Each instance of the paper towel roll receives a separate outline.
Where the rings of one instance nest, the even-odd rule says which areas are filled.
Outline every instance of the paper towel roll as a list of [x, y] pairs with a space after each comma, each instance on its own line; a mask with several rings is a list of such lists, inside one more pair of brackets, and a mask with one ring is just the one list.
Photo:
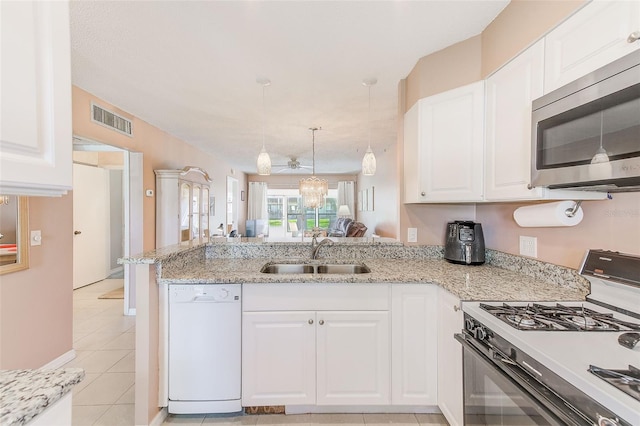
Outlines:
[[518, 225], [522, 227], [549, 227], [574, 226], [580, 223], [583, 218], [583, 214], [582, 207], [578, 208], [574, 216], [572, 217], [567, 216], [565, 212], [567, 209], [571, 209], [575, 206], [575, 202], [569, 200], [542, 204], [517, 208], [513, 214], [515, 220]]

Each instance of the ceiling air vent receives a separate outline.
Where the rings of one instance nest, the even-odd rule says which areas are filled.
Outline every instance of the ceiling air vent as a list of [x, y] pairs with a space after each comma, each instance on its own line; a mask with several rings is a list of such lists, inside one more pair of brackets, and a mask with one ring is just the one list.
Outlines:
[[92, 112], [92, 121], [131, 137], [132, 135], [132, 122], [129, 120], [113, 112], [107, 110], [93, 103], [91, 104]]

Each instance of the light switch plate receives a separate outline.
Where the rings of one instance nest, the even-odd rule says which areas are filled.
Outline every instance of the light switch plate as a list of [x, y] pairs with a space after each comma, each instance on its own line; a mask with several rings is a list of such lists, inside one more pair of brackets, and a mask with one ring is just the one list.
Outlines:
[[417, 228], [408, 228], [407, 237], [407, 241], [410, 242], [417, 242]]
[[537, 237], [520, 236], [519, 244], [520, 248], [520, 255], [531, 257], [533, 258], [537, 258]]
[[42, 241], [41, 234], [41, 230], [32, 230], [30, 234], [30, 245], [33, 246], [40, 246]]

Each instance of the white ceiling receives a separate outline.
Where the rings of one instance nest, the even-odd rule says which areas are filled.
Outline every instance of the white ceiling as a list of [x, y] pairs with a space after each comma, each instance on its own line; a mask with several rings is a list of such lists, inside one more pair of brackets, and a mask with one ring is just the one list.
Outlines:
[[[302, 165], [310, 166], [312, 161], [311, 127], [323, 127], [316, 135], [316, 173], [355, 173], [359, 171], [369, 135], [368, 90], [361, 82], [369, 77], [379, 80], [371, 89], [371, 147], [378, 154], [396, 142], [397, 85], [411, 70], [419, 58], [480, 33], [507, 4], [509, 0], [427, 1], [71, 1], [72, 80], [74, 84], [202, 150], [224, 159], [239, 171], [255, 173], [255, 163], [262, 144], [262, 124], [264, 120], [266, 147], [271, 156], [274, 174], [283, 169], [290, 157], [297, 157]], [[273, 83], [266, 89], [263, 115], [263, 86], [256, 81], [266, 77]]]

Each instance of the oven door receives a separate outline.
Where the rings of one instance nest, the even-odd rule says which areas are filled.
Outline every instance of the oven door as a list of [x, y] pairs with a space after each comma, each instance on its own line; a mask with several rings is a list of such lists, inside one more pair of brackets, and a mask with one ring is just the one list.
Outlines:
[[521, 368], [505, 358], [475, 345], [472, 337], [458, 333], [455, 338], [463, 345], [464, 415], [465, 425], [592, 425], [592, 423], [572, 412], [567, 412], [548, 402], [549, 397], [557, 397], [533, 379], [527, 380], [526, 373], [522, 375], [517, 372]]

